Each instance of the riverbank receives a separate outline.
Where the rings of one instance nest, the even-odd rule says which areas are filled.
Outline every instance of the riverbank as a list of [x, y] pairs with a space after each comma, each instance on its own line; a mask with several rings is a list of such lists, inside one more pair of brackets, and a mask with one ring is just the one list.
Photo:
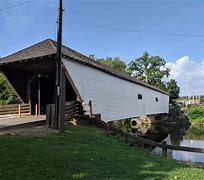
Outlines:
[[188, 117], [189, 121], [193, 124], [204, 124], [204, 106], [202, 105], [198, 105], [200, 106], [192, 105], [194, 106], [189, 106], [184, 109]]
[[16, 134], [0, 136], [0, 179], [102, 179], [179, 179], [201, 179], [204, 175], [204, 170], [199, 168], [194, 168], [177, 162], [173, 160], [169, 160], [135, 147], [131, 147], [103, 131], [95, 128], [66, 126], [66, 133], [62, 136], [56, 133], [42, 136], [14, 135]]

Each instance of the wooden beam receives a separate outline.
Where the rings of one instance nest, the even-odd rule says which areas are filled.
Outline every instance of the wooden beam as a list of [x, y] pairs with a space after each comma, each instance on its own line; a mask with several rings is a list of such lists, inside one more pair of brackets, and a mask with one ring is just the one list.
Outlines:
[[59, 127], [60, 133], [64, 133], [65, 131], [65, 100], [66, 86], [65, 81], [66, 83], [65, 73], [65, 69], [63, 66], [61, 69], [61, 81], [60, 85], [61, 83], [61, 90], [60, 88], [61, 93], [60, 91], [61, 100], [59, 106], [60, 106], [59, 110], [60, 108], [59, 116], [60, 114], [59, 123]]
[[70, 83], [73, 89], [77, 96], [78, 99], [82, 104], [83, 100], [81, 96], [74, 83], [74, 82], [71, 77], [68, 71], [67, 70], [66, 68], [65, 72], [65, 76], [66, 74], [67, 79]]

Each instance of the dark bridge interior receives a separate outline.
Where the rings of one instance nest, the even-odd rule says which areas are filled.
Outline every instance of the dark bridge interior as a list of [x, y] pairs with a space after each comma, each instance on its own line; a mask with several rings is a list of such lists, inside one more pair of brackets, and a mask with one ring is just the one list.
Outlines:
[[[55, 55], [51, 55], [38, 58], [33, 58], [28, 60], [16, 61], [18, 62], [4, 63], [0, 68], [18, 96], [20, 100], [24, 103], [31, 103], [31, 113], [35, 115], [35, 108], [38, 104], [38, 114], [45, 114], [46, 110], [46, 104], [54, 104], [55, 84]], [[70, 101], [77, 100], [77, 96], [72, 86], [66, 77], [66, 102]]]

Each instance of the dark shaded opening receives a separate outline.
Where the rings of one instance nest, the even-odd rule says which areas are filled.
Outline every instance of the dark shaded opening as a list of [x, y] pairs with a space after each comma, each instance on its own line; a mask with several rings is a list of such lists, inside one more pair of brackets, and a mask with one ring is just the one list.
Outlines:
[[142, 94], [138, 94], [138, 99], [142, 99]]
[[30, 88], [31, 102], [31, 114], [35, 114], [35, 106], [38, 105], [38, 81], [40, 81], [40, 108], [41, 114], [45, 114], [46, 112], [46, 105], [48, 104], [52, 104], [54, 103], [55, 85], [55, 79], [53, 76], [41, 75], [40, 78], [36, 75], [34, 79], [31, 84]]
[[[56, 77], [52, 76], [41, 75], [40, 80], [40, 108], [41, 114], [46, 114], [46, 105], [50, 104], [54, 104], [55, 90], [55, 78]], [[32, 81], [31, 86], [31, 110], [32, 114], [35, 114], [36, 112], [36, 105], [38, 105], [38, 85], [39, 77], [36, 75], [34, 80]], [[78, 100], [77, 99], [77, 96], [69, 81], [66, 78], [66, 89], [65, 102], [74, 101]]]
[[132, 122], [131, 120], [132, 126], [136, 126], [137, 124], [136, 120], [132, 120]]
[[[13, 87], [24, 103], [29, 103], [30, 101], [31, 107], [31, 113], [32, 115], [36, 114], [36, 105], [38, 105], [38, 98], [39, 78], [40, 80], [40, 108], [41, 114], [46, 114], [46, 105], [50, 104], [54, 104], [55, 92], [55, 56], [47, 56], [43, 57], [17, 62], [5, 64], [1, 67], [1, 69]], [[66, 79], [66, 102], [73, 101], [77, 100], [77, 96], [75, 92], [67, 78]]]

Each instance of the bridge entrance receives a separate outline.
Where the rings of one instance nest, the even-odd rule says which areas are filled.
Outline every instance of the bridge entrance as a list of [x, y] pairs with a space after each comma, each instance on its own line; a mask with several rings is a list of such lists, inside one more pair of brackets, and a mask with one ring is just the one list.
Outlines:
[[[54, 104], [55, 92], [55, 55], [50, 55], [46, 56], [35, 58], [30, 59], [32, 60], [23, 60], [5, 64], [4, 63], [1, 67], [2, 72], [14, 91], [17, 95], [22, 103], [23, 104], [30, 104], [30, 115], [42, 115], [46, 114], [46, 104]], [[65, 102], [74, 101], [78, 100], [76, 92], [71, 84], [67, 73], [66, 76], [66, 91]]]

